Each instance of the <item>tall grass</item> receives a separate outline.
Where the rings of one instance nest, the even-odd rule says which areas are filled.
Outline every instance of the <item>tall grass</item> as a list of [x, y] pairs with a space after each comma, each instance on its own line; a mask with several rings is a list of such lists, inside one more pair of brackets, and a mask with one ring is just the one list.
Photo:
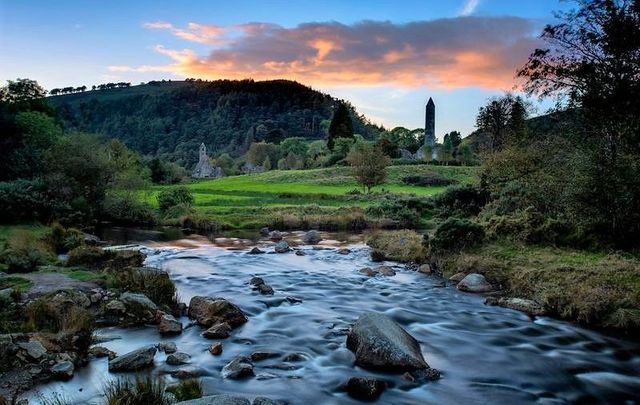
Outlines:
[[107, 405], [169, 405], [174, 403], [173, 398], [166, 394], [166, 385], [163, 379], [147, 376], [145, 377], [136, 377], [135, 381], [131, 381], [123, 378], [109, 381], [105, 386], [103, 391]]

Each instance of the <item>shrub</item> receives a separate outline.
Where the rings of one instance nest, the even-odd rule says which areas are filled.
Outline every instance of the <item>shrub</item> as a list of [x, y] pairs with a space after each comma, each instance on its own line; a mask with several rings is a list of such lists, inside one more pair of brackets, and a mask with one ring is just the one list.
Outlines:
[[43, 220], [48, 218], [51, 214], [53, 207], [52, 201], [46, 194], [46, 187], [43, 181], [37, 180], [18, 180], [11, 182], [0, 182], [0, 218], [0, 222], [5, 223], [9, 223], [32, 220]]
[[431, 248], [437, 251], [442, 251], [459, 250], [476, 245], [483, 241], [485, 234], [483, 227], [478, 223], [465, 219], [453, 218], [449, 218], [437, 228], [434, 236], [431, 242]]
[[444, 178], [434, 173], [429, 173], [429, 174], [409, 176], [402, 178], [402, 182], [409, 185], [426, 187], [431, 186], [447, 186], [455, 183], [455, 181]]
[[164, 380], [159, 378], [155, 379], [150, 376], [143, 377], [136, 377], [135, 381], [131, 381], [124, 379], [111, 380], [106, 385], [103, 391], [107, 405], [137, 405], [141, 404], [166, 405], [173, 403], [170, 397], [165, 393], [166, 387]]
[[125, 270], [118, 269], [109, 280], [109, 285], [122, 291], [127, 291], [141, 293], [145, 295], [158, 305], [163, 305], [173, 310], [178, 306], [177, 293], [175, 285], [166, 272], [160, 270], [149, 268], [130, 268]]
[[62, 331], [73, 333], [85, 333], [90, 335], [93, 329], [93, 317], [90, 312], [80, 306], [78, 302], [74, 302], [73, 297], [57, 298], [54, 293], [32, 301], [25, 307], [24, 314], [24, 329], [30, 331], [46, 331], [54, 333]]
[[97, 267], [107, 260], [113, 258], [116, 254], [114, 252], [93, 246], [81, 246], [69, 251], [67, 265], [70, 266], [80, 266]]
[[7, 272], [12, 273], [23, 273], [36, 271], [38, 266], [45, 264], [53, 257], [51, 250], [47, 244], [41, 239], [27, 231], [19, 230], [12, 233], [7, 240], [7, 249], [3, 252], [1, 260], [7, 267]]
[[399, 231], [388, 231], [375, 233], [367, 240], [367, 244], [372, 248], [372, 259], [379, 261], [384, 259], [402, 262], [410, 262], [421, 263], [426, 260], [427, 250], [423, 242], [423, 236], [411, 230], [401, 230]]
[[476, 216], [486, 204], [488, 200], [488, 193], [473, 186], [454, 186], [450, 187], [443, 193], [433, 198], [434, 205], [439, 216], [444, 217], [463, 217]]
[[84, 235], [80, 230], [73, 228], [64, 228], [63, 226], [56, 222], [51, 227], [49, 238], [53, 247], [57, 253], [63, 253], [80, 246], [84, 244]]
[[128, 225], [151, 225], [157, 222], [157, 217], [155, 212], [150, 205], [135, 198], [130, 196], [120, 196], [110, 195], [106, 200], [102, 212], [103, 219], [116, 223]]
[[399, 222], [400, 226], [407, 228], [413, 228], [422, 226], [422, 218], [430, 212], [433, 206], [430, 200], [416, 197], [394, 197], [386, 198], [380, 205], [367, 207], [367, 214], [378, 218], [383, 217], [390, 218]]
[[160, 210], [164, 213], [170, 208], [179, 204], [192, 205], [194, 202], [194, 198], [192, 194], [189, 189], [183, 186], [181, 186], [161, 191], [158, 195], [157, 198]]
[[201, 398], [203, 395], [203, 390], [201, 382], [199, 380], [191, 379], [187, 379], [189, 380], [184, 380], [177, 384], [172, 386], [168, 387], [166, 391], [172, 393], [175, 397], [177, 401], [184, 401]]

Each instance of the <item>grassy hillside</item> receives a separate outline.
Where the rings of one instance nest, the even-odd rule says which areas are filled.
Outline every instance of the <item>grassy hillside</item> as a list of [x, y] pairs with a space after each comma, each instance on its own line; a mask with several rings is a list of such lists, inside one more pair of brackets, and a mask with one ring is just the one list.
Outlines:
[[[446, 187], [421, 187], [405, 185], [401, 179], [410, 175], [434, 174], [461, 184], [467, 184], [475, 181], [476, 167], [451, 167], [424, 165], [414, 166], [393, 166], [389, 168], [389, 177], [387, 183], [374, 189], [374, 195], [365, 195], [354, 193], [359, 188], [351, 176], [349, 167], [338, 167], [310, 170], [272, 171], [258, 174], [228, 177], [220, 179], [193, 182], [187, 185], [194, 195], [196, 212], [206, 218], [220, 222], [233, 227], [258, 227], [270, 223], [276, 216], [303, 216], [309, 214], [320, 216], [330, 216], [345, 210], [340, 207], [364, 209], [379, 202], [389, 194], [428, 196], [442, 192]], [[151, 205], [157, 206], [157, 195], [160, 191], [177, 186], [157, 186], [144, 196]]]

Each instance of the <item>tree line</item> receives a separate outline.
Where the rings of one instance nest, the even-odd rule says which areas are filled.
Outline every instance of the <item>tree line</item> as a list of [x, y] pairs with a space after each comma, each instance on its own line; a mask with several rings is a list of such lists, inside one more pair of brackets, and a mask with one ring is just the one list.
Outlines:
[[[55, 88], [50, 90], [49, 94], [53, 96], [58, 95], [78, 93], [84, 92], [87, 90], [87, 86], [83, 85], [78, 87], [73, 87]], [[118, 88], [124, 88], [132, 86], [130, 82], [119, 82], [117, 83], [106, 83], [92, 86], [90, 90], [102, 90]]]

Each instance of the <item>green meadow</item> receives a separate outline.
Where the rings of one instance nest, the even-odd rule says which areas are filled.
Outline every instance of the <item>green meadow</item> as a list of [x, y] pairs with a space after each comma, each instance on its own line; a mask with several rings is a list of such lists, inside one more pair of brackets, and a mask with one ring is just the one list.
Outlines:
[[[370, 195], [363, 194], [351, 175], [350, 167], [336, 167], [319, 169], [275, 171], [247, 175], [233, 176], [212, 180], [195, 181], [186, 185], [195, 197], [195, 211], [205, 218], [218, 221], [234, 228], [244, 228], [269, 223], [270, 216], [277, 215], [303, 213], [329, 216], [341, 209], [358, 207], [364, 209], [379, 202], [384, 196], [397, 195], [431, 196], [446, 190], [444, 186], [419, 187], [405, 184], [402, 179], [408, 176], [428, 175], [453, 181], [458, 184], [467, 184], [475, 182], [477, 168], [471, 167], [420, 165], [390, 166], [386, 184], [376, 187]], [[157, 193], [175, 185], [154, 187], [144, 194], [144, 199], [153, 206], [157, 206]]]

